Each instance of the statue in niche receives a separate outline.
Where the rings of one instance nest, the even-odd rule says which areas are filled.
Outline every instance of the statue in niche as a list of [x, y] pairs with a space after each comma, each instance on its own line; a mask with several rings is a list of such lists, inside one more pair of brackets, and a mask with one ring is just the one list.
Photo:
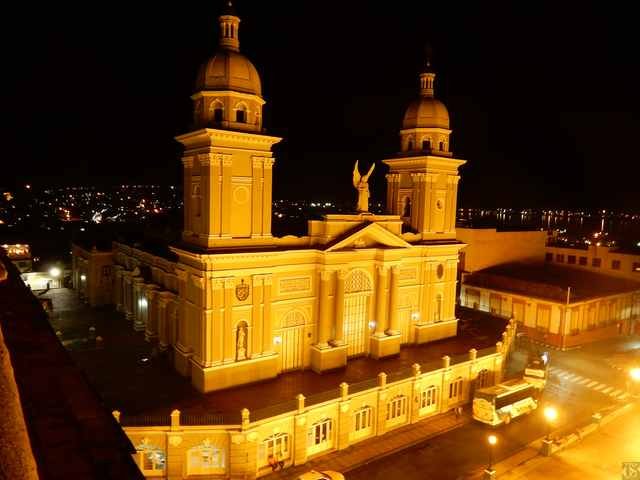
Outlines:
[[361, 177], [358, 166], [358, 161], [356, 160], [353, 172], [353, 185], [357, 190], [358, 194], [357, 209], [357, 213], [368, 213], [369, 201], [369, 189], [368, 180], [374, 169], [375, 162], [370, 168], [367, 174]]
[[236, 361], [243, 360], [247, 359], [247, 326], [246, 322], [240, 322], [237, 327], [236, 342]]

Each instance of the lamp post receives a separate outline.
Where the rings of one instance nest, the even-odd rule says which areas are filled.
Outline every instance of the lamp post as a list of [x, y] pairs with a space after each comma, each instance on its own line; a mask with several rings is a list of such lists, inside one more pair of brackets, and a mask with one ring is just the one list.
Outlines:
[[483, 480], [491, 480], [496, 478], [496, 472], [493, 468], [493, 450], [498, 440], [496, 435], [491, 434], [487, 436], [487, 440], [489, 452], [489, 460], [488, 467], [484, 471]]
[[547, 431], [546, 436], [543, 442], [543, 453], [546, 457], [551, 455], [551, 446], [552, 444], [550, 434], [551, 436], [551, 428], [553, 423], [557, 419], [558, 415], [557, 409], [552, 406], [547, 406], [544, 410], [544, 416], [546, 420], [547, 424]]
[[640, 384], [640, 368], [636, 367], [630, 369], [629, 374], [629, 379], [628, 384], [629, 386], [628, 390], [629, 394], [634, 395], [638, 395], [638, 387]]

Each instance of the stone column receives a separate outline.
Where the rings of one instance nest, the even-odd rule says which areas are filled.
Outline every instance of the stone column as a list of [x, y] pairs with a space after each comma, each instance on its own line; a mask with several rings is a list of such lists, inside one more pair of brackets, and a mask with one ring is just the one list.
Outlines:
[[158, 345], [160, 351], [166, 351], [168, 347], [169, 343], [168, 336], [167, 306], [169, 300], [167, 296], [167, 292], [162, 291], [158, 295], [158, 303], [157, 307], [158, 317]]
[[271, 354], [273, 351], [273, 324], [271, 304], [272, 302], [272, 274], [268, 274], [263, 277], [263, 344], [262, 346], [263, 354]]
[[147, 304], [146, 311], [145, 340], [151, 341], [157, 338], [158, 334], [158, 294], [156, 285], [145, 285]]
[[192, 209], [191, 205], [192, 187], [191, 187], [193, 163], [193, 157], [183, 157], [182, 161], [183, 165], [183, 192], [184, 204], [183, 208], [184, 212], [184, 224], [183, 231], [184, 235], [189, 236], [192, 234], [192, 230], [191, 213]]
[[254, 325], [253, 346], [253, 354], [263, 353], [264, 351], [266, 336], [265, 332], [263, 330], [264, 325], [263, 318], [263, 275], [254, 275], [252, 278], [252, 324]]
[[223, 339], [223, 361], [226, 362], [235, 360], [235, 354], [234, 335], [232, 321], [232, 313], [233, 297], [235, 282], [233, 278], [226, 278], [224, 281], [224, 312], [223, 316], [224, 320], [224, 327], [222, 333]]
[[252, 204], [251, 237], [261, 237], [263, 228], [263, 210], [264, 206], [263, 201], [263, 195], [264, 179], [263, 174], [264, 158], [259, 156], [252, 156], [252, 163], [253, 167], [252, 174]]
[[271, 235], [272, 207], [272, 178], [274, 159], [272, 158], [264, 158], [263, 185], [263, 218], [262, 235], [270, 237]]
[[142, 292], [143, 279], [140, 277], [134, 277], [133, 280], [133, 310], [134, 326], [134, 330], [139, 331], [144, 331], [146, 324], [143, 312], [141, 306], [142, 302], [141, 301], [143, 295]]
[[335, 308], [335, 337], [332, 343], [335, 346], [344, 345], [344, 303], [346, 270], [340, 270], [336, 272]]
[[329, 282], [331, 273], [326, 271], [321, 271], [320, 276], [318, 300], [318, 339], [317, 348], [328, 348], [328, 343], [330, 335], [329, 300]]
[[231, 182], [232, 178], [232, 162], [231, 155], [224, 154], [222, 160], [222, 202], [220, 205], [222, 209], [222, 219], [221, 236], [230, 236], [230, 221], [233, 202], [232, 195], [232, 186]]
[[376, 303], [376, 319], [375, 336], [380, 337], [385, 335], [385, 331], [387, 328], [387, 321], [385, 313], [386, 300], [386, 296], [387, 268], [384, 266], [378, 266], [377, 269], [376, 294], [375, 305]]
[[398, 312], [398, 300], [399, 278], [399, 270], [398, 266], [391, 267], [389, 300], [389, 329], [387, 330], [387, 334], [392, 335], [400, 334]]

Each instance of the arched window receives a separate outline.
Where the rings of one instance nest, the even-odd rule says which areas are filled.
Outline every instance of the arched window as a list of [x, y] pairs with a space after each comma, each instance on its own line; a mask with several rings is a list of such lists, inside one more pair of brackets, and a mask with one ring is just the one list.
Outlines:
[[260, 449], [259, 460], [261, 466], [265, 466], [270, 465], [270, 461], [284, 461], [289, 458], [291, 454], [290, 447], [290, 437], [288, 433], [277, 433], [266, 438], [261, 442]]
[[166, 463], [166, 456], [163, 450], [158, 446], [150, 444], [147, 438], [144, 438], [140, 444], [136, 446], [136, 461], [143, 474], [148, 475], [161, 474], [164, 472]]
[[487, 369], [482, 369], [478, 374], [476, 382], [476, 387], [479, 388], [484, 388], [489, 386], [493, 383], [492, 380], [492, 372], [491, 372]]
[[222, 107], [223, 106], [216, 105], [216, 106], [213, 111], [213, 119], [214, 123], [220, 123], [223, 121], [224, 117], [224, 111]]
[[413, 149], [413, 142], [414, 141], [410, 140], [408, 142], [408, 151], [412, 151]]
[[431, 385], [425, 389], [421, 392], [420, 401], [420, 409], [427, 408], [435, 408], [437, 404], [437, 386]]
[[189, 475], [202, 474], [209, 474], [220, 473], [225, 466], [224, 452], [219, 447], [212, 445], [210, 439], [205, 439], [201, 444], [192, 448], [187, 451], [187, 472]]
[[398, 419], [402, 417], [406, 414], [407, 408], [407, 397], [403, 395], [398, 395], [390, 400], [387, 404], [387, 415], [386, 417], [387, 421]]
[[247, 119], [247, 109], [245, 105], [243, 104], [239, 104], [236, 109], [236, 122], [239, 123], [246, 123]]
[[372, 424], [372, 415], [373, 409], [369, 406], [364, 406], [354, 412], [353, 416], [354, 418], [354, 432], [361, 433], [366, 430], [371, 428]]
[[437, 294], [435, 299], [434, 312], [434, 322], [438, 322], [442, 321], [442, 305], [443, 299], [441, 294]]
[[424, 139], [422, 142], [422, 149], [426, 151], [429, 151], [431, 148], [431, 143], [429, 139]]
[[411, 215], [411, 201], [410, 197], [405, 197], [404, 201], [403, 212], [403, 217], [410, 217]]
[[194, 207], [194, 214], [197, 218], [201, 216], [201, 203], [202, 205], [200, 186], [198, 183], [194, 183], [192, 187], [192, 203]]
[[462, 400], [463, 392], [463, 381], [462, 377], [458, 377], [449, 384], [449, 399], [450, 403], [454, 403]]
[[307, 438], [307, 442], [308, 454], [314, 454], [332, 447], [332, 419], [326, 418], [316, 422], [309, 427]]
[[441, 151], [445, 151], [444, 144], [445, 146], [444, 142], [439, 142], [439, 150]]

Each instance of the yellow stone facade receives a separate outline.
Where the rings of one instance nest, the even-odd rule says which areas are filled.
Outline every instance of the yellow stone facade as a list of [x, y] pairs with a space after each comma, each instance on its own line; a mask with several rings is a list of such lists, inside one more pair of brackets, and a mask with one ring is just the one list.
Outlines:
[[[184, 227], [181, 243], [171, 246], [172, 255], [165, 258], [116, 242], [113, 247], [114, 277], [113, 302], [147, 338], [172, 351], [176, 370], [189, 377], [196, 388], [204, 392], [271, 378], [285, 371], [309, 368], [321, 372], [345, 366], [349, 358], [364, 355], [379, 358], [397, 354], [402, 345], [424, 343], [457, 335], [455, 308], [458, 254], [464, 244], [456, 240], [455, 219], [459, 168], [465, 161], [453, 159], [449, 146], [449, 122], [447, 108], [434, 97], [435, 74], [428, 63], [420, 78], [420, 96], [409, 105], [401, 133], [401, 151], [397, 157], [383, 161], [391, 168], [388, 178], [388, 215], [375, 215], [365, 211], [347, 215], [327, 215], [321, 220], [309, 221], [307, 236], [274, 238], [271, 233], [272, 184], [275, 161], [271, 147], [282, 139], [265, 135], [262, 126], [262, 97], [260, 79], [251, 62], [240, 53], [239, 18], [230, 12], [220, 17], [220, 50], [200, 69], [193, 98], [196, 130], [175, 138], [183, 145]], [[421, 149], [412, 142], [420, 136]]]
[[506, 361], [516, 336], [515, 322], [510, 322], [497, 346], [479, 352], [473, 349], [461, 358], [442, 357], [441, 363], [428, 371], [421, 371], [420, 365], [414, 364], [411, 371], [398, 380], [388, 381], [384, 371], [379, 374], [376, 382], [364, 389], [342, 383], [332, 396], [326, 397], [319, 403], [300, 395], [279, 410], [269, 409], [269, 416], [243, 409], [238, 416], [211, 417], [217, 424], [194, 424], [189, 414], [174, 410], [164, 422], [155, 426], [130, 426], [134, 419], [126, 417], [126, 412], [113, 412], [138, 452], [135, 457], [142, 472], [149, 478], [184, 479], [210, 475], [214, 478], [257, 478], [273, 472], [268, 462], [269, 454], [276, 454], [286, 467], [303, 464], [328, 453], [348, 448], [366, 440], [382, 436], [400, 427], [431, 419], [435, 416], [470, 402], [474, 388], [481, 388], [501, 381]]

